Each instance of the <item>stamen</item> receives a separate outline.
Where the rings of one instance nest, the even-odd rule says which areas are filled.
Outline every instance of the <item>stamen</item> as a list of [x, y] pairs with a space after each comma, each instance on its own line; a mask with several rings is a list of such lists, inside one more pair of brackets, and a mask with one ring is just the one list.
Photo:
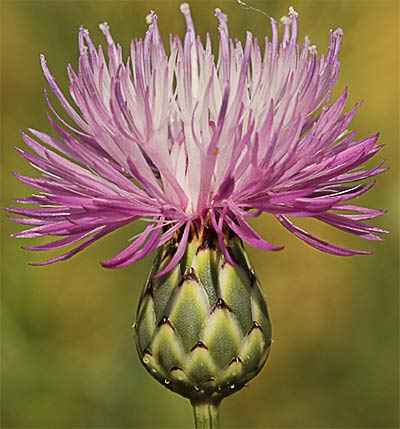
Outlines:
[[289, 13], [290, 17], [298, 17], [298, 12], [296, 12], [294, 8], [291, 5], [289, 8]]
[[145, 20], [148, 25], [152, 24], [153, 18], [153, 13], [155, 12], [151, 11], [145, 18]]
[[105, 22], [99, 25], [100, 30], [103, 32], [103, 33], [106, 38], [108, 45], [113, 45], [114, 43], [114, 42], [110, 33], [109, 26], [107, 22]]
[[190, 49], [191, 71], [191, 88], [193, 97], [197, 98], [198, 92], [199, 81], [198, 70], [198, 58], [196, 40], [195, 30], [193, 22], [190, 11], [190, 7], [186, 2], [180, 5], [180, 9], [183, 14], [185, 18], [187, 29], [187, 35], [189, 39], [190, 43]]
[[284, 33], [282, 43], [283, 46], [285, 46], [288, 44], [290, 37], [290, 27], [291, 21], [289, 17], [285, 16], [282, 16], [280, 20], [281, 22], [284, 26]]

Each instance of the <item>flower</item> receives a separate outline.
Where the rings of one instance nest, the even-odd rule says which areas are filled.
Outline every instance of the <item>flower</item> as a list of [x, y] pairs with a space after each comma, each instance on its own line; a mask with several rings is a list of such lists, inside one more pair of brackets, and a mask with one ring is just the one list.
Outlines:
[[35, 154], [17, 148], [22, 157], [44, 174], [38, 179], [15, 174], [19, 180], [40, 190], [41, 194], [16, 200], [35, 207], [13, 207], [7, 210], [22, 217], [10, 217], [15, 221], [32, 227], [12, 236], [26, 238], [52, 236], [57, 238], [47, 244], [25, 247], [30, 250], [50, 250], [72, 245], [77, 246], [58, 257], [35, 265], [43, 265], [69, 258], [102, 237], [129, 223], [140, 220], [148, 221], [147, 227], [128, 247], [102, 265], [110, 269], [128, 265], [163, 246], [179, 233], [180, 239], [173, 257], [159, 276], [171, 270], [180, 260], [185, 251], [193, 222], [208, 223], [215, 230], [221, 250], [229, 263], [234, 264], [224, 237], [228, 229], [248, 244], [266, 250], [281, 249], [266, 241], [248, 224], [248, 219], [264, 212], [270, 213], [293, 234], [319, 250], [342, 256], [372, 253], [343, 248], [327, 243], [297, 226], [288, 218], [309, 217], [369, 240], [381, 240], [378, 235], [387, 232], [362, 222], [382, 215], [382, 211], [345, 203], [367, 192], [374, 184], [362, 185], [356, 183], [385, 171], [381, 163], [372, 168], [362, 167], [382, 147], [377, 145], [378, 134], [359, 140], [347, 129], [359, 106], [343, 114], [347, 98], [347, 89], [331, 104], [331, 94], [338, 75], [342, 30], [331, 31], [328, 52], [317, 60], [317, 48], [306, 38], [300, 48], [298, 44], [298, 16], [292, 7], [287, 17], [282, 18], [283, 34], [280, 38], [277, 21], [271, 19], [272, 35], [262, 50], [257, 39], [248, 32], [244, 43], [229, 38], [226, 16], [218, 8], [215, 13], [219, 23], [219, 46], [218, 59], [212, 53], [210, 36], [206, 36], [205, 45], [196, 34], [188, 4], [181, 5], [187, 28], [183, 42], [178, 36], [170, 37], [170, 54], [166, 51], [158, 29], [157, 15], [152, 11], [147, 18], [149, 27], [144, 39], [132, 40], [129, 60], [123, 59], [121, 46], [115, 43], [105, 22], [100, 27], [107, 41], [108, 60], [101, 46], [96, 49], [86, 29], [79, 30], [79, 64], [77, 73], [69, 64], [69, 93], [76, 107], [65, 96], [51, 74], [43, 55], [41, 61], [44, 74], [52, 91], [74, 124], [70, 125], [56, 111], [45, 91], [45, 97], [53, 115], [49, 120], [58, 138], [33, 129], [21, 134], [26, 144]]

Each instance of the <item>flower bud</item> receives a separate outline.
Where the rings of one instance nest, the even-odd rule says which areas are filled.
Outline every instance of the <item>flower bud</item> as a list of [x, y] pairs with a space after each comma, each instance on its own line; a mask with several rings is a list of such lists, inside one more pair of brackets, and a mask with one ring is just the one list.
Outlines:
[[163, 247], [156, 256], [151, 274], [145, 286], [139, 303], [135, 327], [137, 349], [142, 362], [151, 375], [168, 388], [194, 401], [218, 401], [240, 389], [261, 370], [267, 359], [271, 342], [271, 328], [265, 300], [258, 281], [249, 263], [240, 239], [232, 233], [224, 240], [235, 265], [228, 264], [219, 248], [216, 234], [212, 227], [206, 225], [197, 228], [193, 226], [185, 255], [175, 268], [160, 278], [154, 277], [166, 267], [176, 250], [179, 234]]

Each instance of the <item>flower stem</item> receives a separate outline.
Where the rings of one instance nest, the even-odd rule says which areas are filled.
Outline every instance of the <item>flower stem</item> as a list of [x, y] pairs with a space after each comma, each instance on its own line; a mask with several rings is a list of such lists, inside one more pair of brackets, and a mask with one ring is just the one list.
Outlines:
[[219, 429], [219, 402], [192, 402], [194, 412], [195, 422], [195, 429]]

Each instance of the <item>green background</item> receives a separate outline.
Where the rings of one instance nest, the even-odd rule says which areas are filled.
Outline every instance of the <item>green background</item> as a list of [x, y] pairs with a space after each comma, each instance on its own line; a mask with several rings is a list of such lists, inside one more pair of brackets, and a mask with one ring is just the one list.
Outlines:
[[[285, 251], [271, 254], [249, 248], [249, 254], [268, 296], [275, 340], [267, 367], [249, 386], [223, 403], [221, 413], [223, 427], [386, 428], [399, 426], [398, 315], [398, 244], [399, 64], [399, 9], [397, 1], [296, 1], [293, 5], [300, 14], [300, 36], [308, 34], [321, 53], [326, 51], [330, 28], [342, 27], [345, 35], [341, 56], [342, 69], [337, 85], [336, 96], [347, 84], [351, 90], [348, 108], [361, 99], [365, 103], [352, 124], [361, 138], [381, 130], [380, 142], [386, 145], [376, 159], [386, 159], [391, 170], [379, 178], [376, 187], [360, 200], [361, 204], [390, 211], [374, 223], [392, 231], [384, 243], [369, 243], [308, 220], [304, 223], [315, 233], [338, 244], [375, 250], [377, 255], [342, 258], [320, 253], [290, 235], [268, 215], [253, 222], [274, 244], [286, 244]], [[133, 225], [104, 239], [70, 261], [43, 268], [28, 267], [26, 262], [39, 260], [45, 256], [20, 250], [29, 241], [8, 239], [9, 233], [23, 228], [6, 220], [2, 213], [1, 427], [34, 428], [110, 427], [155, 428], [192, 427], [192, 417], [189, 403], [160, 386], [147, 375], [136, 356], [131, 329], [139, 293], [151, 263], [150, 257], [122, 270], [105, 270], [97, 263], [115, 254], [141, 226]], [[151, 8], [157, 11], [163, 37], [171, 33], [184, 34], [184, 22], [179, 10], [179, 1], [2, 1], [1, 5], [2, 114], [3, 190], [3, 207], [11, 204], [12, 197], [29, 195], [31, 190], [10, 175], [11, 170], [30, 175], [37, 173], [12, 150], [12, 145], [23, 145], [18, 130], [33, 127], [50, 132], [42, 90], [46, 85], [39, 66], [39, 53], [45, 53], [50, 67], [62, 87], [67, 88], [66, 64], [77, 62], [77, 30], [82, 23], [89, 29], [96, 43], [104, 43], [97, 24], [107, 20], [114, 36], [126, 50], [132, 37], [143, 36], [146, 27], [144, 18]], [[194, 1], [191, 5], [197, 31], [202, 35], [208, 31], [216, 38], [215, 7], [220, 7], [228, 14], [231, 35], [243, 39], [246, 29], [261, 37], [271, 32], [266, 18], [258, 13], [244, 10], [234, 1]], [[277, 19], [287, 13], [288, 2], [248, 1]]]

